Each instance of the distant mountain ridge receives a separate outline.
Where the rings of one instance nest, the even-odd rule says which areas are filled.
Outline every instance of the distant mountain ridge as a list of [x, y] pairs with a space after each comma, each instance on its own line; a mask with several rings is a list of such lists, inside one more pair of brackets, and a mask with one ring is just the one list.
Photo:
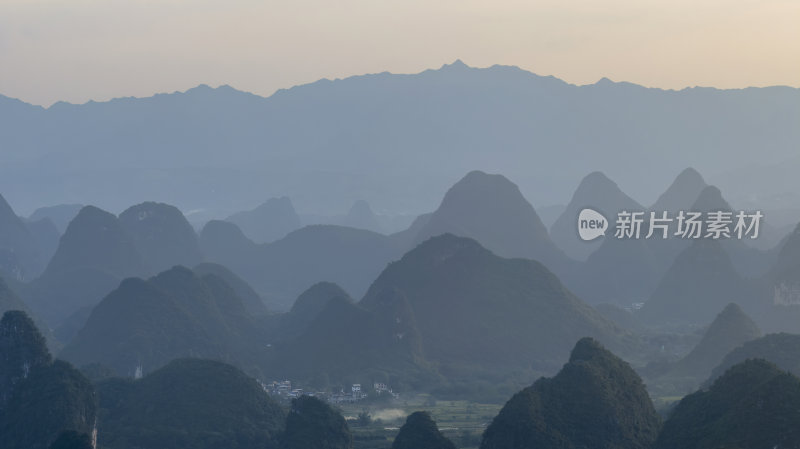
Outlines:
[[[187, 210], [198, 208], [238, 211], [262, 201], [261, 192], [273, 191], [293, 196], [304, 209], [332, 212], [346, 209], [348, 199], [361, 198], [384, 210], [423, 212], [436, 206], [427, 192], [442, 191], [466, 170], [485, 166], [486, 151], [492, 149], [492, 169], [514, 178], [534, 204], [566, 202], [568, 193], [585, 173], [600, 169], [642, 198], [655, 198], [657, 181], [667, 181], [666, 172], [683, 169], [690, 161], [699, 171], [732, 172], [754, 162], [800, 164], [790, 150], [800, 142], [800, 88], [776, 87], [727, 90], [696, 88], [672, 91], [604, 80], [582, 87], [510, 66], [474, 68], [460, 62], [410, 75], [382, 73], [321, 81], [281, 90], [266, 99], [225, 86], [214, 88], [203, 85], [181, 92], [74, 105], [60, 102], [46, 109], [4, 97], [0, 98], [0, 147], [0, 190], [13, 196], [22, 209], [34, 209], [45, 201], [67, 203], [76, 198], [111, 209], [156, 197]], [[795, 179], [763, 179], [764, 188], [799, 190]], [[665, 172], [622, 168], [629, 167], [661, 167]], [[97, 189], [97, 184], [118, 186], [108, 191]], [[563, 192], [561, 198], [549, 198], [553, 192]], [[753, 142], [759, 142], [759, 152], [752, 151]], [[171, 192], [163, 199], [158, 192]]]

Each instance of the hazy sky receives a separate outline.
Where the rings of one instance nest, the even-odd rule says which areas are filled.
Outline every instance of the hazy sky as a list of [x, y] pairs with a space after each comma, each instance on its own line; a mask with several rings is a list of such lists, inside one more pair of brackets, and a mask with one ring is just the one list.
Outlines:
[[245, 0], [0, 0], [0, 93], [44, 106], [58, 100], [78, 102], [183, 90], [199, 84], [226, 84], [266, 96], [278, 89], [317, 80], [384, 71], [411, 73], [438, 67], [459, 58], [470, 65], [481, 67], [497, 64], [515, 65], [542, 75], [553, 75], [576, 84], [592, 83], [602, 77], [669, 89], [700, 85], [727, 88], [778, 84], [800, 86], [800, 0], [548, 0], [544, 1], [402, 0], [307, 0], [267, 1]]

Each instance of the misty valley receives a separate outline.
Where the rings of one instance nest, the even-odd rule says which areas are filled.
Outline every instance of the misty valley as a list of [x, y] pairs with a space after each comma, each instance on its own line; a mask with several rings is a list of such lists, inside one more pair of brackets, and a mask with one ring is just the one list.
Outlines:
[[720, 191], [690, 167], [679, 173], [651, 208], [641, 207], [601, 172], [587, 174], [562, 212], [546, 224], [511, 179], [474, 170], [449, 188], [434, 211], [417, 217], [404, 229], [389, 234], [373, 230], [381, 218], [365, 204], [343, 224], [303, 224], [288, 197], [272, 199], [257, 208], [207, 222], [197, 231], [177, 207], [152, 201], [134, 205], [117, 215], [93, 206], [65, 205], [38, 209], [28, 217], [18, 216], [4, 199], [0, 204], [2, 262], [0, 344], [0, 428], [6, 448], [90, 447], [111, 448], [233, 447], [240, 448], [446, 448], [618, 447], [643, 448], [793, 447], [800, 444], [800, 362], [800, 299], [800, 232], [766, 220], [761, 232], [778, 243], [764, 249], [739, 239], [617, 239], [609, 231], [598, 241], [579, 242], [577, 210], [588, 203], [610, 217], [623, 210], [733, 210]]

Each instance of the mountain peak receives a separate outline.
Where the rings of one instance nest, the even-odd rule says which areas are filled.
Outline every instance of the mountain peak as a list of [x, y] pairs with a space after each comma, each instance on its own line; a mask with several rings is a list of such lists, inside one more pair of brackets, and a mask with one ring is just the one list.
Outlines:
[[121, 222], [115, 215], [93, 206], [84, 206], [70, 223], [61, 239], [57, 250], [47, 267], [45, 275], [51, 274], [55, 271], [62, 273], [80, 267], [91, 267], [101, 269], [122, 277], [138, 275], [143, 273], [144, 267], [141, 256], [136, 248], [133, 240], [124, 229]]
[[600, 86], [605, 86], [612, 85], [616, 84], [616, 83], [607, 77], [602, 77], [602, 78], [598, 80], [595, 84], [595, 85]]
[[688, 378], [693, 380], [695, 386], [709, 376], [714, 368], [733, 350], [746, 342], [754, 340], [761, 336], [761, 331], [752, 319], [735, 303], [729, 303], [716, 317], [706, 331], [701, 340], [686, 356], [677, 362], [668, 375], [675, 378]]
[[667, 189], [659, 197], [651, 207], [652, 211], [665, 211], [674, 212], [687, 209], [695, 203], [703, 190], [707, 187], [707, 185], [701, 174], [693, 168], [689, 167], [681, 172]]
[[570, 355], [570, 362], [583, 361], [588, 361], [594, 359], [594, 358], [609, 353], [599, 342], [592, 338], [588, 337], [584, 337], [577, 342]]
[[688, 183], [705, 184], [705, 181], [701, 174], [695, 169], [692, 167], [687, 167], [676, 177], [675, 182], [680, 184], [681, 183]]
[[4, 221], [5, 220], [12, 216], [17, 217], [10, 205], [6, 200], [0, 192], [0, 220]]
[[628, 364], [591, 339], [583, 338], [575, 346], [572, 357], [555, 377], [538, 379], [533, 385], [514, 395], [506, 404], [484, 433], [482, 449], [495, 449], [544, 447], [641, 448], [650, 447], [658, 435], [660, 421], [642, 381]]
[[590, 207], [599, 211], [607, 217], [615, 216], [619, 212], [625, 210], [630, 211], [643, 210], [642, 206], [620, 189], [618, 185], [601, 171], [594, 171], [585, 176], [581, 181], [574, 193], [569, 203], [550, 228], [550, 236], [559, 248], [572, 258], [585, 261], [602, 243], [604, 239], [598, 239], [593, 242], [585, 242], [579, 238], [575, 229], [576, 219], [583, 208]]
[[300, 228], [301, 222], [290, 198], [286, 196], [270, 198], [254, 209], [235, 213], [224, 220], [237, 225], [246, 237], [257, 243], [269, 243], [275, 241]]
[[324, 309], [328, 302], [335, 297], [341, 297], [349, 300], [350, 296], [337, 284], [330, 282], [318, 282], [310, 287], [297, 298], [291, 309], [291, 313], [312, 317], [316, 316], [320, 311]]
[[449, 64], [445, 64], [439, 69], [442, 70], [460, 70], [469, 69], [470, 67], [464, 63], [461, 59], [456, 59], [453, 63]]
[[695, 239], [689, 246], [679, 253], [643, 307], [638, 313], [642, 319], [653, 324], [679, 324], [683, 323], [704, 324], [712, 321], [723, 307], [733, 301], [746, 305], [753, 303], [754, 286], [737, 272], [728, 253], [719, 240], [709, 239]]
[[566, 262], [566, 257], [553, 243], [544, 225], [533, 207], [520, 192], [518, 186], [502, 175], [490, 174], [480, 171], [472, 171], [452, 186], [447, 192], [438, 208], [419, 232], [415, 241], [419, 243], [433, 236], [449, 233], [477, 240], [482, 246], [503, 257], [524, 257], [539, 260], [554, 269], [561, 268]]
[[202, 257], [197, 236], [193, 228], [179, 209], [168, 204], [153, 202], [145, 202], [129, 208], [119, 215], [119, 221], [127, 233], [133, 238], [138, 250], [152, 270], [159, 272], [167, 269], [175, 265], [193, 266], [201, 261]]

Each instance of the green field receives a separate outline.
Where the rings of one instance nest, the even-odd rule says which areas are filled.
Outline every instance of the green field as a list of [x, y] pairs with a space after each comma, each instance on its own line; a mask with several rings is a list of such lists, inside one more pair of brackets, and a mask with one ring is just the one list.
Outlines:
[[[483, 431], [497, 414], [502, 406], [501, 404], [482, 404], [466, 401], [436, 400], [427, 395], [416, 395], [378, 404], [366, 404], [362, 403], [342, 405], [340, 408], [344, 416], [348, 418], [354, 436], [356, 449], [369, 449], [388, 448], [399, 429], [405, 421], [405, 417], [413, 412], [422, 410], [430, 412], [442, 432], [460, 448], [478, 448]], [[372, 422], [366, 426], [359, 425], [356, 418], [365, 411], [371, 416]]]

